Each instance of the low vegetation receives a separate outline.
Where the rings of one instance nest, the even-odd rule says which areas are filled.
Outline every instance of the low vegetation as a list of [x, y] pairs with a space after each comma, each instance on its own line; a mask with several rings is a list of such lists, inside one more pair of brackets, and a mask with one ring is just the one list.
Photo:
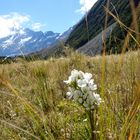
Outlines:
[[98, 88], [98, 92], [104, 101], [100, 106], [94, 115], [96, 120], [94, 135], [96, 135], [96, 139], [105, 140], [140, 140], [140, 72], [139, 74], [140, 67], [140, 52], [136, 52], [128, 52], [127, 54], [104, 56], [89, 57], [72, 52], [66, 58], [62, 57], [56, 59], [51, 57], [49, 60], [29, 62], [22, 60], [16, 63], [6, 64], [1, 64], [0, 67], [0, 140], [73, 140], [87, 140], [91, 138], [89, 119], [85, 109], [78, 104], [70, 100], [66, 97], [67, 87], [63, 81], [67, 79], [73, 69], [81, 70], [84, 72], [92, 73], [93, 76]]

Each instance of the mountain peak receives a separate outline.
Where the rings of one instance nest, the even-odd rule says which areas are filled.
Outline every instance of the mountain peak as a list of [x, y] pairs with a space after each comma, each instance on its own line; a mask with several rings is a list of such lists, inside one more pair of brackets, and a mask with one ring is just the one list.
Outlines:
[[14, 33], [3, 38], [0, 38], [0, 56], [13, 56], [25, 54], [24, 55], [34, 52], [36, 52], [43, 49], [48, 47], [49, 46], [54, 43], [59, 36], [58, 32], [56, 35], [55, 33], [51, 31], [44, 33], [41, 31], [34, 31], [28, 28], [24, 28], [26, 29], [14, 30], [16, 29], [11, 29], [13, 32]]
[[40, 51], [48, 47], [53, 46], [53, 44], [57, 43], [59, 39], [60, 40], [63, 40], [68, 37], [72, 29], [71, 27], [68, 31], [67, 31], [62, 34], [58, 33], [54, 33], [53, 31], [48, 31], [44, 33], [41, 31], [34, 31], [28, 28], [26, 28], [24, 29], [16, 30], [16, 32], [14, 28], [15, 33], [3, 38], [0, 38], [0, 56], [14, 56], [25, 55], [36, 52]]
[[47, 36], [52, 36], [56, 34], [57, 34], [57, 35], [61, 33], [55, 33], [52, 31], [48, 31], [44, 33], [46, 37]]

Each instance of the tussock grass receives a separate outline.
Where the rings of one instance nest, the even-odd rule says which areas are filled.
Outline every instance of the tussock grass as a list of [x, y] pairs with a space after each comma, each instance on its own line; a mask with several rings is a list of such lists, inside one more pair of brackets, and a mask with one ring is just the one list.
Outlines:
[[[98, 86], [98, 91], [104, 100], [104, 102], [97, 113], [96, 117], [97, 121], [96, 128], [97, 139], [109, 140], [123, 140], [127, 139], [132, 140], [140, 140], [140, 72], [139, 74], [140, 67], [140, 54], [138, 50], [137, 52], [129, 52], [123, 55], [123, 59], [118, 55], [113, 55], [102, 57], [101, 56], [91, 57], [86, 56], [73, 52], [65, 58], [61, 58], [57, 59], [51, 58], [49, 60], [29, 62], [23, 61], [16, 63], [0, 65], [0, 140], [31, 140], [35, 139], [48, 140], [65, 140], [69, 139], [74, 140], [86, 140], [90, 138], [90, 130], [87, 115], [82, 107], [73, 102], [68, 100], [65, 95], [67, 88], [63, 82], [63, 80], [67, 79], [72, 69], [76, 69], [92, 73], [95, 80]], [[104, 80], [103, 77], [103, 68], [102, 61], [104, 64]]]

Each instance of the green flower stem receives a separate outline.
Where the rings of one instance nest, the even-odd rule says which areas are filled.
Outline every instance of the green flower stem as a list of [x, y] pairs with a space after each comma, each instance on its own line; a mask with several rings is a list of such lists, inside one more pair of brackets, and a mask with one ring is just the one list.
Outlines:
[[91, 140], [96, 140], [96, 134], [94, 133], [95, 131], [95, 122], [94, 118], [95, 120], [94, 115], [94, 111], [89, 111], [88, 114], [90, 123], [91, 131]]

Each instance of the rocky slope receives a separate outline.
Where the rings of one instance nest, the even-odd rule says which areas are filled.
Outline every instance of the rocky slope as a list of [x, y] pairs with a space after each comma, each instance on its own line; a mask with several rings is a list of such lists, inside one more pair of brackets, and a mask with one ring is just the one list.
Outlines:
[[[107, 2], [108, 0], [98, 0], [95, 4], [87, 14], [87, 16], [84, 16], [82, 20], [76, 25], [74, 29], [71, 33], [66, 43], [67, 44], [71, 47], [75, 49], [83, 48], [79, 50], [84, 50], [81, 52], [89, 52], [88, 48], [90, 48], [88, 45], [90, 44], [91, 47], [91, 41], [90, 43], [86, 43], [95, 38], [97, 40], [98, 37], [101, 32], [116, 22], [116, 21], [113, 16], [106, 12], [105, 7], [108, 7], [108, 10], [114, 15], [122, 22], [127, 26], [129, 27], [132, 21], [132, 14], [131, 7], [129, 1], [130, 0], [109, 0], [109, 3], [108, 5]], [[117, 52], [121, 52], [121, 48], [123, 43], [124, 38], [126, 37], [127, 31], [122, 28], [118, 23], [116, 26], [116, 27], [113, 28], [111, 36], [108, 36], [108, 38], [106, 38], [107, 47], [107, 51]], [[134, 0], [135, 6], [138, 6], [139, 0]], [[92, 45], [93, 45], [94, 48], [94, 42]]]

